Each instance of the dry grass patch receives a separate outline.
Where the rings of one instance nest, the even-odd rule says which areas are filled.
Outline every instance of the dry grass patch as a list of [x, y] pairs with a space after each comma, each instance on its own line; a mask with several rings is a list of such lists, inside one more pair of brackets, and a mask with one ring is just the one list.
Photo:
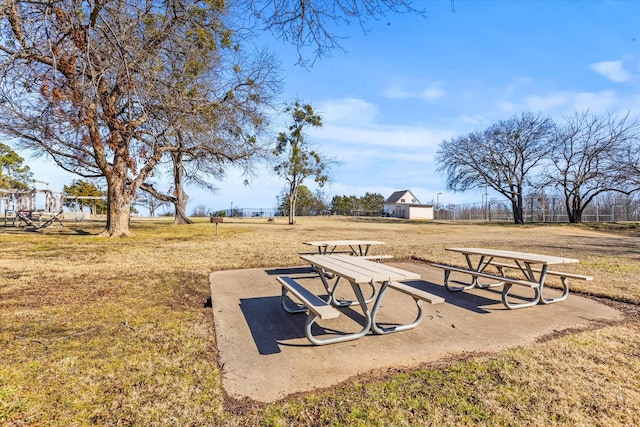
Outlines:
[[[639, 424], [638, 325], [640, 246], [637, 227], [556, 226], [492, 224], [454, 224], [332, 217], [328, 218], [300, 218], [295, 226], [263, 219], [224, 220], [216, 237], [214, 226], [205, 221], [177, 228], [167, 220], [133, 220], [133, 238], [115, 240], [95, 237], [103, 228], [102, 223], [88, 221], [32, 233], [8, 227], [0, 231], [0, 425], [216, 425], [220, 424], [307, 425], [524, 424], [577, 424], [626, 425]], [[210, 292], [207, 273], [217, 270], [302, 264], [296, 252], [310, 249], [301, 242], [325, 238], [382, 240], [388, 243], [371, 251], [390, 254], [397, 258], [453, 263], [461, 260], [444, 250], [449, 246], [479, 246], [537, 252], [579, 258], [581, 263], [570, 270], [596, 277], [591, 283], [571, 282], [571, 290], [625, 302], [630, 321], [586, 332], [572, 333], [521, 349], [481, 357], [467, 358], [410, 372], [389, 372], [364, 381], [262, 407], [246, 402], [241, 403], [252, 414], [240, 415], [224, 410], [240, 403], [225, 401], [217, 361], [211, 309], [206, 307]]]
[[635, 373], [639, 368], [640, 331], [637, 325], [612, 327], [569, 335], [530, 347], [502, 352], [495, 356], [475, 357], [407, 372], [390, 372], [382, 380], [362, 382], [265, 407], [258, 415], [247, 416], [237, 421], [238, 425], [258, 424], [278, 426], [349, 425], [365, 426], [412, 425], [437, 425], [448, 426], [471, 425], [583, 425], [624, 426], [637, 425], [640, 417], [640, 378]]

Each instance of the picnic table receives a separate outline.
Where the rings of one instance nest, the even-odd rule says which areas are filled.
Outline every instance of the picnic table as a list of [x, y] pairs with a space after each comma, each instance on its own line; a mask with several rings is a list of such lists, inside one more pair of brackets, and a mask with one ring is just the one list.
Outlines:
[[[322, 241], [314, 241], [304, 242], [304, 244], [311, 246], [317, 246], [318, 254], [323, 255], [339, 253], [346, 253], [357, 256], [368, 256], [369, 249], [373, 245], [381, 245], [385, 242], [368, 240], [326, 240]], [[347, 247], [344, 249], [337, 249], [340, 247]], [[306, 253], [301, 255], [307, 255]]]
[[[568, 279], [592, 280], [592, 277], [557, 271], [548, 270], [549, 265], [560, 264], [578, 263], [579, 259], [538, 254], [482, 248], [446, 248], [446, 250], [463, 254], [468, 268], [457, 267], [443, 264], [430, 264], [445, 271], [444, 284], [447, 290], [454, 292], [475, 288], [487, 288], [497, 286], [503, 286], [501, 298], [504, 305], [510, 309], [529, 307], [539, 303], [548, 304], [563, 301], [567, 298], [569, 292]], [[555, 298], [543, 298], [542, 293], [547, 275], [553, 275], [561, 278], [562, 288], [562, 296]], [[531, 288], [534, 293], [533, 298], [519, 304], [511, 301], [509, 293], [513, 285], [517, 285]], [[450, 284], [450, 272], [461, 273], [471, 275], [471, 282], [463, 283], [461, 287], [455, 287]], [[508, 270], [514, 270], [519, 272], [524, 279], [513, 278], [504, 272]], [[480, 284], [478, 279], [482, 277], [497, 280], [495, 283], [485, 284]], [[489, 273], [485, 271], [490, 265], [498, 269], [498, 274]]]
[[[401, 331], [413, 328], [421, 322], [423, 315], [422, 302], [442, 303], [445, 299], [400, 282], [420, 278], [419, 274], [388, 265], [375, 262], [359, 257], [343, 254], [332, 255], [300, 255], [301, 259], [309, 263], [316, 269], [328, 296], [324, 299], [312, 293], [289, 276], [281, 276], [277, 278], [282, 286], [281, 306], [288, 313], [307, 312], [305, 335], [310, 342], [316, 345], [322, 345], [358, 339], [367, 334], [370, 330], [378, 335]], [[414, 300], [418, 310], [417, 316], [413, 322], [385, 327], [375, 321], [385, 294], [389, 288], [410, 295]], [[319, 319], [330, 319], [338, 317], [341, 313], [338, 309], [348, 306], [358, 306], [362, 312], [364, 320], [360, 331], [323, 339], [316, 338], [312, 333], [312, 326]], [[335, 294], [339, 283], [343, 279], [349, 282], [358, 301], [342, 301], [337, 299]], [[284, 297], [290, 292], [302, 305], [292, 308], [287, 305]], [[368, 298], [363, 295], [362, 284], [372, 287], [372, 294]], [[332, 284], [323, 272], [333, 273], [335, 280]], [[368, 303], [374, 303], [370, 310]]]

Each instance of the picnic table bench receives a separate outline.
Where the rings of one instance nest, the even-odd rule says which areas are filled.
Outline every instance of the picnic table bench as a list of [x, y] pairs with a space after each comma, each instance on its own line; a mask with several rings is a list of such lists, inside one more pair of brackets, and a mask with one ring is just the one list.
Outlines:
[[[444, 284], [447, 290], [452, 292], [461, 291], [473, 288], [485, 288], [497, 286], [503, 286], [501, 298], [504, 305], [510, 309], [529, 307], [538, 304], [549, 304], [566, 300], [569, 291], [567, 279], [572, 278], [584, 280], [592, 280], [591, 277], [557, 271], [549, 271], [547, 266], [557, 264], [578, 263], [577, 259], [512, 251], [478, 248], [445, 248], [447, 250], [463, 254], [467, 264], [466, 268], [434, 263], [430, 265], [444, 270]], [[562, 296], [555, 298], [543, 298], [542, 294], [547, 274], [560, 277], [563, 285]], [[533, 290], [534, 294], [532, 298], [522, 303], [514, 303], [510, 298], [510, 291], [513, 285], [528, 287]], [[452, 272], [470, 275], [472, 280], [457, 287], [450, 285], [450, 276]], [[513, 269], [520, 272], [524, 279], [510, 277], [505, 274], [505, 269]], [[477, 278], [488, 278], [497, 282], [487, 284], [480, 284]], [[489, 273], [484, 270], [490, 266], [498, 268], [498, 274]], [[509, 264], [495, 259], [509, 260], [514, 264]], [[473, 257], [477, 257], [477, 261], [473, 262]]]
[[[573, 273], [564, 272], [546, 269], [546, 275], [551, 276], [559, 276], [562, 286], [562, 296], [552, 299], [541, 297], [541, 303], [546, 303], [559, 302], [564, 300], [568, 297], [569, 291], [568, 278], [585, 281], [592, 281], [593, 277], [591, 276], [581, 275]], [[510, 264], [493, 261], [489, 264], [496, 267], [501, 275], [504, 276], [504, 270], [507, 269], [522, 271], [522, 266], [514, 264]], [[531, 267], [531, 271], [537, 273], [541, 273], [543, 269]]]
[[[281, 306], [288, 313], [306, 312], [305, 335], [312, 344], [322, 345], [358, 339], [371, 331], [376, 334], [384, 334], [406, 330], [416, 327], [423, 319], [423, 302], [434, 304], [443, 303], [445, 299], [401, 282], [403, 280], [420, 279], [419, 274], [358, 257], [341, 254], [334, 255], [301, 255], [300, 258], [310, 263], [317, 271], [327, 294], [326, 299], [321, 299], [289, 276], [280, 276], [276, 278], [282, 287]], [[384, 327], [375, 321], [385, 294], [388, 288], [412, 296], [417, 308], [417, 317], [409, 323]], [[311, 326], [319, 320], [332, 319], [342, 313], [337, 308], [352, 306], [359, 306], [365, 319], [358, 332], [345, 333], [335, 337], [320, 339], [313, 335]], [[357, 301], [341, 301], [336, 298], [335, 292], [341, 279], [348, 280], [355, 294]], [[291, 309], [284, 299], [289, 292], [299, 301], [300, 305]], [[371, 286], [373, 291], [371, 297], [365, 298], [361, 287], [364, 283]], [[330, 284], [324, 272], [331, 272], [336, 278], [335, 282]], [[373, 306], [369, 309], [368, 304], [372, 302]]]

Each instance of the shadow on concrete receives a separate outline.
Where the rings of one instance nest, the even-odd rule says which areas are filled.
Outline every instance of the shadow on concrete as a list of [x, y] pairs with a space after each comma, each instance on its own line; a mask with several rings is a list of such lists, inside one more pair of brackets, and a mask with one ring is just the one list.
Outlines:
[[[458, 307], [477, 313], [484, 314], [492, 312], [481, 307], [496, 304], [496, 300], [487, 298], [481, 295], [468, 294], [464, 294], [464, 292], [449, 292], [441, 285], [431, 282], [423, 280], [414, 280], [410, 281], [404, 281], [403, 283], [408, 284], [416, 288], [441, 297], [445, 299], [446, 303], [455, 305]], [[500, 298], [500, 294], [498, 294], [498, 302]]]
[[[445, 299], [447, 303], [478, 313], [489, 313], [499, 310], [510, 310], [502, 304], [502, 286], [489, 287], [480, 289], [476, 288], [475, 289], [452, 292], [448, 291], [442, 284], [423, 280], [415, 280], [402, 282], [441, 297]], [[534, 296], [534, 291], [513, 286], [509, 294], [509, 299], [516, 304], [517, 300], [523, 302], [530, 301]], [[470, 283], [454, 279], [450, 283], [461, 286], [466, 286]], [[528, 291], [531, 295], [526, 295]]]
[[[259, 354], [264, 355], [281, 353], [280, 346], [314, 346], [306, 340], [304, 331], [307, 315], [304, 313], [290, 314], [283, 311], [280, 305], [280, 296], [270, 296], [266, 297], [246, 298], [240, 299], [240, 308]], [[358, 306], [341, 308], [341, 312], [344, 316], [352, 321], [355, 326], [345, 325], [344, 318], [340, 325], [351, 326], [353, 330], [343, 330], [336, 327], [321, 326], [317, 323], [313, 324], [312, 331], [314, 336], [333, 335], [342, 335], [359, 331], [358, 326], [364, 324], [364, 316], [356, 310]], [[295, 302], [286, 297], [288, 306], [293, 306]], [[304, 339], [303, 343], [294, 342], [298, 339]], [[326, 294], [320, 296], [326, 298]]]
[[317, 278], [317, 273], [315, 269], [311, 267], [283, 267], [279, 268], [268, 269], [264, 270], [267, 275], [274, 276], [289, 276], [310, 275]]

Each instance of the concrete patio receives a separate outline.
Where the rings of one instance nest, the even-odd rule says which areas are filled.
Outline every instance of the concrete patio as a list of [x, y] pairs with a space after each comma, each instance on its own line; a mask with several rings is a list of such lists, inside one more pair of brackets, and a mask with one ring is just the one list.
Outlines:
[[[564, 302], [545, 306], [541, 305], [517, 310], [507, 310], [500, 301], [500, 288], [449, 293], [442, 284], [442, 271], [421, 263], [395, 262], [389, 264], [421, 274], [421, 280], [411, 281], [411, 285], [445, 298], [445, 304], [426, 305], [425, 316], [421, 324], [412, 330], [381, 336], [370, 334], [358, 340], [323, 346], [312, 346], [304, 335], [305, 314], [286, 314], [280, 307], [280, 287], [274, 277], [281, 275], [292, 276], [319, 295], [326, 294], [319, 279], [309, 267], [291, 267], [221, 271], [210, 274], [213, 312], [217, 343], [223, 375], [223, 386], [230, 398], [248, 398], [262, 402], [273, 402], [290, 394], [333, 386], [356, 376], [380, 369], [411, 367], [468, 352], [496, 351], [528, 344], [545, 335], [571, 328], [585, 327], [598, 322], [622, 319], [621, 313], [596, 301], [572, 294]], [[411, 298], [404, 294], [387, 291], [377, 320], [390, 323], [412, 321], [416, 314], [416, 307]], [[321, 323], [317, 333], [358, 330], [357, 322], [361, 317], [357, 307], [341, 309], [345, 315]], [[341, 297], [352, 299], [350, 287], [345, 283], [340, 287]], [[545, 294], [552, 295], [558, 291], [545, 288]]]

